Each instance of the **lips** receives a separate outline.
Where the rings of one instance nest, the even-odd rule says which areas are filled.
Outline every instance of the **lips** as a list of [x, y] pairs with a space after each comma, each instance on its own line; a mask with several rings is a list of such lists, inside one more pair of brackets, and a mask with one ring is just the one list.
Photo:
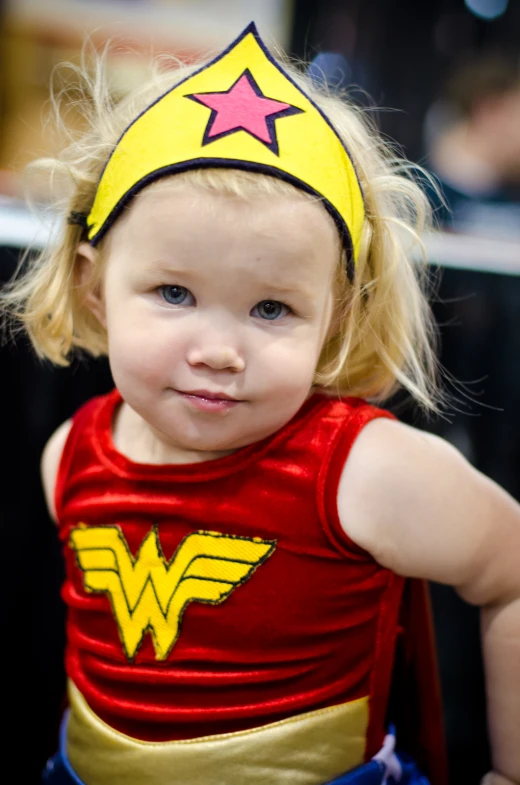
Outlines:
[[233, 398], [226, 393], [206, 390], [182, 391], [178, 390], [177, 393], [186, 403], [192, 409], [200, 412], [213, 413], [227, 413], [239, 406], [243, 401]]
[[202, 390], [184, 391], [179, 390], [180, 393], [184, 395], [210, 400], [214, 400], [233, 401], [238, 402], [238, 399], [232, 397], [223, 392], [211, 392], [206, 390]]

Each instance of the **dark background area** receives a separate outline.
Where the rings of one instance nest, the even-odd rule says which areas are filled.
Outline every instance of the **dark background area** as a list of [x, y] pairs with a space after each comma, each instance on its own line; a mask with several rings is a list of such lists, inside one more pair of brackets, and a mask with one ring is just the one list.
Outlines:
[[[3, 631], [2, 693], [8, 729], [3, 732], [5, 774], [9, 776], [9, 759], [16, 760], [18, 783], [38, 783], [41, 766], [56, 744], [58, 723], [63, 704], [64, 678], [61, 660], [63, 645], [63, 608], [58, 594], [62, 571], [56, 534], [46, 512], [39, 480], [39, 456], [51, 432], [89, 397], [110, 389], [110, 375], [105, 361], [78, 362], [68, 369], [56, 369], [37, 360], [23, 338], [0, 349], [0, 402], [4, 416], [4, 446], [1, 474], [0, 518], [4, 549], [2, 576], [6, 618]], [[491, 46], [510, 49], [518, 54], [520, 37], [520, 1], [512, 0], [505, 15], [494, 21], [485, 21], [470, 14], [462, 0], [296, 0], [290, 52], [307, 60], [324, 50], [343, 53], [351, 68], [351, 81], [371, 95], [358, 100], [393, 109], [374, 113], [380, 127], [412, 160], [424, 162], [423, 124], [426, 111], [438, 93], [448, 70], [467, 53], [483, 51]], [[445, 270], [434, 307], [441, 333], [441, 359], [456, 379], [469, 383], [473, 403], [456, 399], [447, 419], [427, 421], [412, 407], [399, 408], [402, 419], [452, 438], [463, 433], [472, 440], [474, 463], [520, 499], [520, 425], [517, 411], [520, 395], [518, 374], [520, 303], [520, 278], [493, 273]], [[479, 650], [477, 610], [463, 604], [450, 588], [436, 586], [432, 588], [446, 715], [446, 724], [453, 785], [476, 784], [489, 765], [485, 719], [482, 665]], [[20, 250], [4, 247], [0, 249], [0, 283], [6, 282], [13, 273]], [[514, 307], [502, 307], [507, 299]]]
[[343, 53], [352, 69], [348, 81], [349, 88], [358, 86], [368, 93], [367, 103], [383, 109], [376, 113], [381, 131], [400, 145], [408, 158], [417, 162], [423, 159], [423, 124], [426, 111], [439, 92], [446, 76], [453, 67], [469, 55], [490, 49], [507, 50], [518, 56], [520, 49], [520, 1], [510, 0], [504, 14], [495, 20], [480, 19], [465, 7], [463, 0], [329, 0], [296, 0], [291, 47], [292, 54], [306, 61], [312, 60], [318, 52], [329, 51]]

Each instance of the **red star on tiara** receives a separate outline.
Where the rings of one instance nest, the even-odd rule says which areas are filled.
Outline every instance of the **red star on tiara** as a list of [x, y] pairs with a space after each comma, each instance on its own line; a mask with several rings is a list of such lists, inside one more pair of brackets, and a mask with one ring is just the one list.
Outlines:
[[301, 113], [302, 109], [266, 96], [261, 91], [250, 71], [246, 69], [228, 91], [211, 93], [190, 94], [185, 97], [211, 109], [211, 114], [205, 130], [202, 142], [203, 146], [225, 136], [243, 130], [264, 144], [278, 156], [279, 150], [276, 132], [275, 121], [283, 117]]

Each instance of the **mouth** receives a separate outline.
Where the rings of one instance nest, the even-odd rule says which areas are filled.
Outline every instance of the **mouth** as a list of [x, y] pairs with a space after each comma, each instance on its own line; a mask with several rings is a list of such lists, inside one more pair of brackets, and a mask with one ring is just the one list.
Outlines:
[[182, 395], [193, 397], [201, 398], [209, 400], [220, 400], [227, 401], [242, 402], [240, 400], [232, 397], [223, 392], [212, 392], [205, 390], [199, 390], [185, 391], [177, 390]]
[[176, 390], [176, 392], [190, 404], [196, 408], [203, 411], [218, 412], [228, 411], [244, 401], [239, 399], [234, 398], [223, 392], [215, 392], [204, 390], [196, 390], [188, 391]]

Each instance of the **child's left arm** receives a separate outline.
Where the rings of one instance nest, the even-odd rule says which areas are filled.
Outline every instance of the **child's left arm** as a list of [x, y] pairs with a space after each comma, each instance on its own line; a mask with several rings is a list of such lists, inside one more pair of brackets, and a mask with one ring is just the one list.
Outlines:
[[344, 468], [338, 492], [338, 511], [343, 528], [352, 540], [372, 554], [378, 562], [401, 575], [422, 578], [452, 585], [466, 601], [481, 606], [483, 651], [485, 661], [489, 732], [494, 772], [487, 776], [486, 785], [520, 783], [520, 505], [496, 484], [473, 468], [456, 449], [439, 438], [390, 420], [378, 419], [366, 426], [356, 441]]

